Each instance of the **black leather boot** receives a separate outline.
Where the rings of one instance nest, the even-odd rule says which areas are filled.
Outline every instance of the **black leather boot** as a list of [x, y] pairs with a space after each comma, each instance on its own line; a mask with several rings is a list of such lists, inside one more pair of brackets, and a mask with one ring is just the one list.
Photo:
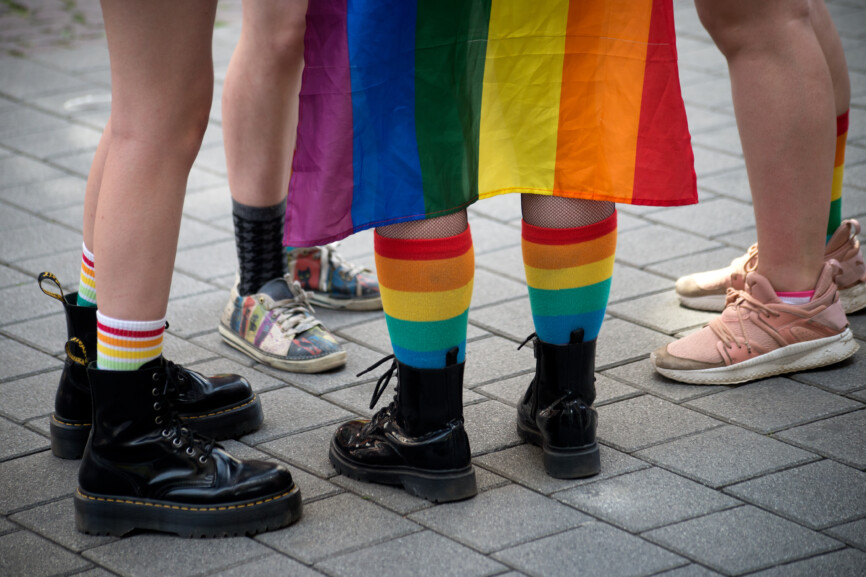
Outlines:
[[579, 329], [571, 333], [570, 344], [558, 345], [546, 343], [532, 335], [536, 360], [536, 373], [518, 407], [517, 416], [517, 430], [522, 439], [543, 448], [543, 461], [546, 472], [555, 478], [577, 478], [595, 475], [600, 471], [599, 449], [596, 441], [597, 413], [591, 406], [595, 399], [594, 370], [596, 340], [583, 342], [583, 330]]
[[93, 429], [79, 468], [79, 488], [75, 495], [76, 524], [79, 530], [91, 534], [123, 535], [135, 529], [146, 529], [173, 533], [188, 537], [212, 537], [251, 534], [287, 526], [299, 518], [302, 510], [301, 497], [289, 471], [281, 465], [258, 461], [241, 461], [231, 456], [213, 440], [193, 432], [177, 415], [174, 403], [180, 375], [164, 363], [143, 367], [136, 371], [110, 371], [97, 369], [92, 362], [88, 369], [94, 407]]
[[[434, 502], [447, 502], [465, 499], [478, 494], [468, 438], [463, 425], [462, 394], [464, 363], [456, 364], [457, 348], [449, 350], [447, 367], [443, 369], [417, 369], [394, 360], [390, 369], [379, 380], [369, 407], [373, 408], [396, 369], [398, 382], [395, 399], [370, 419], [350, 421], [340, 426], [332, 439], [329, 455], [331, 462], [337, 471], [349, 477], [363, 481], [402, 486], [407, 492]], [[369, 370], [394, 357], [391, 355], [373, 366]]]
[[[97, 338], [96, 308], [77, 306], [77, 293], [64, 294], [56, 277], [52, 273], [43, 272], [38, 277], [39, 286], [44, 293], [60, 301], [63, 305], [66, 316], [68, 340], [67, 355], [55, 398], [55, 409], [50, 422], [51, 449], [55, 456], [68, 459], [80, 459], [90, 433], [92, 420], [91, 395], [85, 367], [87, 360], [95, 358]], [[231, 438], [254, 431], [261, 426], [263, 415], [259, 400], [247, 380], [237, 375], [226, 374], [208, 377], [163, 360], [172, 367], [180, 382], [171, 401], [181, 418], [200, 433], [220, 439]], [[42, 284], [47, 281], [56, 286], [58, 293], [47, 289]]]

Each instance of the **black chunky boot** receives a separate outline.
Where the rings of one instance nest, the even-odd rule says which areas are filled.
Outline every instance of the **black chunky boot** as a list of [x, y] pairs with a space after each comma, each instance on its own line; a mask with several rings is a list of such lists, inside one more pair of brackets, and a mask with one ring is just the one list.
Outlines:
[[[362, 481], [402, 486], [409, 493], [434, 502], [447, 502], [465, 499], [478, 494], [468, 439], [463, 425], [462, 392], [464, 363], [456, 364], [457, 348], [448, 352], [448, 366], [443, 369], [417, 369], [394, 360], [390, 369], [379, 379], [370, 407], [373, 408], [396, 369], [398, 382], [395, 399], [370, 419], [350, 421], [339, 427], [332, 440], [329, 455], [331, 463], [340, 474]], [[390, 355], [365, 372], [394, 357]]]
[[[54, 455], [61, 458], [76, 459], [81, 457], [92, 427], [91, 393], [86, 370], [86, 361], [95, 357], [97, 338], [96, 308], [77, 306], [77, 293], [64, 294], [56, 277], [51, 273], [43, 272], [37, 278], [42, 292], [62, 302], [66, 316], [68, 340], [67, 352], [55, 399], [55, 409], [50, 422], [51, 449]], [[171, 400], [180, 417], [199, 433], [219, 439], [227, 439], [251, 432], [259, 428], [264, 418], [260, 402], [247, 380], [237, 375], [226, 374], [208, 377], [163, 360], [177, 373], [180, 384]], [[47, 281], [56, 286], [58, 292], [46, 289], [42, 284]]]
[[290, 472], [282, 466], [260, 461], [241, 461], [231, 456], [212, 440], [192, 431], [179, 419], [173, 405], [180, 375], [164, 363], [143, 367], [136, 371], [110, 371], [97, 369], [92, 362], [87, 370], [94, 404], [93, 429], [79, 468], [79, 488], [75, 495], [76, 524], [79, 530], [91, 534], [124, 535], [135, 529], [163, 531], [189, 537], [212, 537], [253, 534], [290, 525], [300, 517], [302, 509], [300, 492], [293, 482]]
[[518, 407], [517, 418], [517, 433], [525, 440], [543, 448], [543, 461], [546, 472], [555, 478], [577, 478], [595, 475], [600, 471], [599, 449], [596, 441], [597, 413], [591, 406], [595, 399], [594, 370], [596, 340], [583, 342], [583, 329], [572, 331], [569, 345], [557, 345], [545, 343], [532, 334], [536, 360], [536, 373]]

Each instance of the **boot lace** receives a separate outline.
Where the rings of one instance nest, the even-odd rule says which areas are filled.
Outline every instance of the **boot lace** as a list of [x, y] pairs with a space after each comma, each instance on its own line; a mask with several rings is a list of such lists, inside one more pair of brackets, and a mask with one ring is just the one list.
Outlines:
[[[381, 359], [363, 371], [355, 375], [359, 377], [371, 371], [390, 360], [392, 361], [391, 366], [381, 375], [376, 384], [369, 407], [372, 410], [376, 405], [385, 391], [392, 377], [397, 373], [398, 366], [395, 355], [391, 354]], [[388, 420], [396, 409], [396, 404], [397, 396], [395, 394], [390, 403], [375, 413], [371, 418], [368, 424], [363, 427], [361, 431], [365, 436], [371, 431], [379, 426], [382, 421]]]
[[[157, 386], [153, 390], [153, 396], [158, 398], [153, 407], [157, 413], [155, 424], [164, 425], [160, 435], [178, 449], [185, 448], [186, 454], [192, 458], [198, 456], [200, 463], [206, 463], [217, 444], [215, 440], [196, 433], [184, 424], [168, 399], [186, 390], [189, 386], [186, 369], [182, 366], [169, 361], [165, 361], [164, 372], [164, 383], [161, 388]], [[162, 380], [161, 370], [152, 374], [155, 381]]]
[[275, 324], [279, 326], [282, 333], [292, 336], [302, 333], [322, 323], [312, 316], [314, 311], [312, 306], [309, 302], [306, 293], [298, 282], [286, 280], [294, 298], [274, 302], [267, 310], [275, 313]]
[[711, 320], [708, 325], [711, 329], [722, 342], [728, 350], [735, 346], [739, 349], [745, 346], [749, 354], [752, 354], [752, 347], [747, 333], [743, 316], [744, 311], [751, 311], [767, 318], [780, 316], [780, 313], [776, 312], [759, 301], [753, 296], [744, 290], [738, 290], [728, 287], [726, 295], [727, 307], [732, 308], [737, 318], [741, 335], [737, 335], [722, 319], [721, 315]]

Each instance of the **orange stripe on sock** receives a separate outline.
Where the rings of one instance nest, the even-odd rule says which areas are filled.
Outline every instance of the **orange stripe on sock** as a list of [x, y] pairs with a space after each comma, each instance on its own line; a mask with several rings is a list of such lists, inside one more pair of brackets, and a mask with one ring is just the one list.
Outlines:
[[602, 237], [588, 242], [579, 243], [579, 250], [562, 250], [566, 247], [575, 245], [547, 245], [537, 244], [522, 238], [522, 245], [525, 264], [534, 268], [550, 270], [575, 267], [603, 260], [609, 257], [615, 253], [617, 240], [617, 232], [615, 230]]
[[141, 349], [146, 349], [155, 347], [159, 345], [163, 342], [163, 337], [161, 336], [157, 338], [142, 340], [125, 339], [111, 336], [105, 333], [99, 333], [98, 337], [99, 342], [113, 347], [117, 347]]
[[380, 285], [397, 291], [416, 292], [444, 291], [455, 290], [466, 285], [474, 277], [474, 258], [464, 258], [465, 253], [458, 258], [449, 259], [411, 261], [402, 259], [394, 259], [376, 254], [376, 268]]

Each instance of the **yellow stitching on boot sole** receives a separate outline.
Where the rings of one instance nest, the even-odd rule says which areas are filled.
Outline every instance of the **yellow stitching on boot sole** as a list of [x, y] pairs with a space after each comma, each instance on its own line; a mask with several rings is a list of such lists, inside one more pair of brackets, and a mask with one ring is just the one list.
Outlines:
[[293, 493], [294, 489], [276, 496], [245, 504], [216, 507], [192, 507], [173, 505], [167, 505], [159, 503], [152, 503], [141, 501], [137, 501], [126, 499], [120, 499], [97, 497], [86, 495], [78, 488], [75, 493], [82, 498], [95, 501], [125, 504], [169, 509], [195, 512], [222, 511], [247, 508], [256, 506], [281, 499]]
[[52, 420], [58, 423], [66, 426], [81, 427], [91, 427], [93, 423], [71, 423], [63, 421], [57, 418], [55, 414], [52, 414]]
[[254, 394], [251, 400], [241, 405], [227, 409], [211, 413], [199, 415], [187, 416], [182, 416], [181, 419], [186, 420], [191, 420], [209, 417], [221, 414], [238, 410], [247, 406], [253, 403], [257, 400], [257, 396], [258, 395]]

